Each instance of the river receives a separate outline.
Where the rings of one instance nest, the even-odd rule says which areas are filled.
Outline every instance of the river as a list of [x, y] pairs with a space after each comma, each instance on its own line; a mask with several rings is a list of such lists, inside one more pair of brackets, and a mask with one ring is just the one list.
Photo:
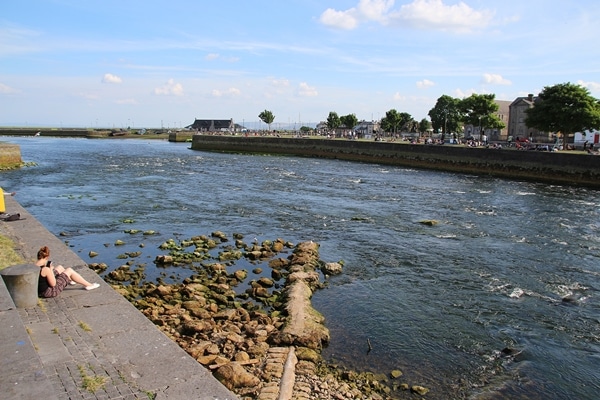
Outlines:
[[[586, 189], [333, 160], [260, 155], [219, 154], [189, 150], [189, 144], [144, 139], [100, 140], [35, 137], [5, 137], [1, 140], [20, 145], [23, 160], [37, 165], [0, 173], [0, 185], [7, 191], [17, 191], [17, 200], [54, 234], [59, 235], [87, 262], [106, 262], [114, 269], [122, 263], [115, 256], [123, 250], [107, 245], [121, 239], [133, 245], [128, 228], [156, 230], [160, 234], [146, 238], [143, 252], [149, 280], [161, 275], [151, 262], [160, 252], [156, 247], [167, 238], [208, 234], [216, 230], [260, 240], [317, 241], [323, 261], [344, 261], [344, 273], [328, 279], [329, 286], [313, 294], [313, 306], [324, 314], [333, 339], [323, 353], [328, 360], [350, 368], [387, 373], [395, 368], [404, 371], [400, 381], [429, 387], [428, 399], [595, 399], [600, 391], [600, 192]], [[421, 224], [423, 220], [437, 220], [436, 226]], [[88, 256], [90, 249], [101, 254], [92, 260]]]

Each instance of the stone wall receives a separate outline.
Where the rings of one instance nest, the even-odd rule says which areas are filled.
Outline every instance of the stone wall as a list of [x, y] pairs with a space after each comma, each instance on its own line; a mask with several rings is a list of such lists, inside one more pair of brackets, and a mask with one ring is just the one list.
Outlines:
[[167, 139], [171, 142], [185, 142], [192, 139], [193, 135], [194, 135], [195, 131], [180, 131], [178, 132], [170, 132], [169, 135], [169, 139]]
[[503, 150], [444, 145], [409, 144], [405, 142], [367, 142], [363, 141], [292, 138], [221, 136], [194, 135], [191, 148], [197, 150], [249, 153], [267, 153], [336, 159], [448, 171], [523, 180], [600, 188], [600, 157], [567, 151], [557, 152], [530, 151], [510, 149]]
[[0, 143], [0, 169], [6, 169], [15, 168], [21, 165], [22, 163], [20, 147], [16, 144]]
[[63, 129], [55, 128], [0, 128], [0, 135], [11, 136], [35, 136], [66, 137], [87, 137], [91, 130], [85, 129], [73, 129], [67, 128]]

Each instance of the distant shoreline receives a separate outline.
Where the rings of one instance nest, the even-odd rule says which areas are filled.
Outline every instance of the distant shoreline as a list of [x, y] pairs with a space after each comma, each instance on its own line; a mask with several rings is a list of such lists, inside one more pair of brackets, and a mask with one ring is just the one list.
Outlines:
[[304, 138], [262, 136], [194, 135], [195, 131], [157, 131], [148, 130], [142, 136], [131, 130], [114, 135], [114, 131], [103, 130], [61, 129], [39, 130], [35, 128], [0, 128], [0, 136], [35, 136], [39, 131], [39, 136], [52, 137], [78, 137], [94, 139], [108, 138], [113, 139], [125, 138], [130, 139], [160, 139], [172, 142], [191, 142], [191, 150], [243, 153], [252, 153], [275, 154], [334, 159], [418, 168], [536, 182], [600, 189], [600, 157], [587, 154], [577, 151], [564, 151], [552, 152], [527, 150], [474, 148], [458, 145], [436, 145], [412, 144], [405, 142], [381, 142], [360, 140], [330, 139], [312, 137]]
[[412, 144], [405, 142], [384, 142], [330, 139], [316, 140], [308, 138], [288, 138], [193, 135], [191, 150], [243, 153], [252, 153], [275, 154], [334, 159], [436, 170], [502, 178], [600, 189], [600, 157], [573, 151], [561, 151], [555, 152], [528, 150], [518, 151], [513, 149], [505, 150], [480, 147], [473, 148], [465, 146]]

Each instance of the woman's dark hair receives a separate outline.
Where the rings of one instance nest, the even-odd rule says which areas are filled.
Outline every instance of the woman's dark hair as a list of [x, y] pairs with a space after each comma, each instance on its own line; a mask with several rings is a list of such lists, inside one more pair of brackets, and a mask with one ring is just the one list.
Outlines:
[[40, 249], [37, 254], [37, 259], [40, 260], [44, 258], [46, 258], [50, 256], [50, 251], [48, 247], [46, 246], [45, 246], [41, 248]]

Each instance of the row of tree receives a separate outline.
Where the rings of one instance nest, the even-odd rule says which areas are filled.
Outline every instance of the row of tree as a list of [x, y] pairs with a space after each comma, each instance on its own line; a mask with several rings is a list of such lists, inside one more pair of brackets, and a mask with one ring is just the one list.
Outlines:
[[[468, 97], [460, 99], [445, 95], [438, 98], [435, 105], [428, 113], [431, 122], [424, 118], [419, 122], [415, 121], [410, 114], [392, 109], [387, 112], [380, 122], [380, 130], [387, 133], [408, 132], [417, 132], [424, 133], [430, 129], [442, 133], [442, 139], [449, 132], [461, 132], [466, 124], [478, 128], [480, 133], [488, 129], [503, 129], [505, 125], [497, 114], [499, 107], [495, 100], [495, 94], [473, 94]], [[536, 100], [535, 106], [527, 110], [526, 126], [542, 131], [554, 133], [561, 132], [567, 135], [588, 129], [600, 129], [600, 101], [592, 97], [588, 89], [576, 84], [565, 83], [545, 87]], [[340, 116], [332, 110], [327, 117], [326, 123], [328, 130], [335, 131], [341, 127], [351, 130], [359, 123], [355, 114]], [[259, 118], [270, 127], [275, 118], [271, 111], [265, 110], [259, 114]]]

